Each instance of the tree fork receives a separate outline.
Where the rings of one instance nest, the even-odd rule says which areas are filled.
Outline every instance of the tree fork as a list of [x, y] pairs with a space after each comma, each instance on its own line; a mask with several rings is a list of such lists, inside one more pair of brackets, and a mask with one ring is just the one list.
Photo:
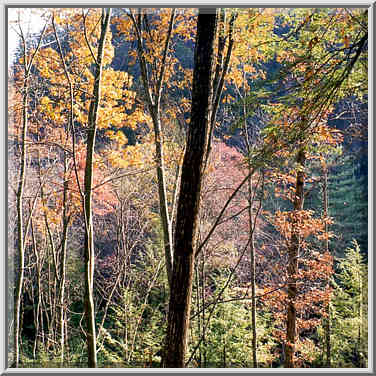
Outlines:
[[[163, 235], [167, 275], [170, 288], [172, 281], [173, 255], [173, 236], [172, 225], [174, 213], [169, 214], [168, 207], [166, 183], [165, 173], [164, 158], [163, 135], [160, 112], [160, 106], [168, 52], [175, 19], [175, 7], [171, 11], [168, 30], [164, 46], [162, 59], [157, 81], [154, 92], [153, 92], [148, 75], [147, 64], [144, 54], [142, 33], [141, 8], [138, 21], [130, 9], [130, 18], [136, 31], [137, 41], [137, 52], [139, 60], [142, 83], [144, 89], [147, 106], [152, 118], [155, 140], [155, 153], [157, 161], [157, 178], [158, 184], [159, 206]], [[144, 19], [147, 19], [145, 15]]]

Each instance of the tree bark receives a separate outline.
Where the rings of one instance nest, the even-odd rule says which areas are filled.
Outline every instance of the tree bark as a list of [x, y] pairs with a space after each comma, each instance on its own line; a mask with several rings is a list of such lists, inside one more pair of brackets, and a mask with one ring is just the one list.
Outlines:
[[188, 131], [187, 144], [183, 162], [180, 189], [177, 208], [176, 227], [174, 245], [174, 259], [169, 307], [167, 330], [164, 355], [164, 367], [184, 368], [189, 326], [190, 310], [195, 253], [195, 246], [194, 241], [196, 233], [200, 199], [201, 184], [209, 133], [209, 125], [211, 113], [212, 91], [211, 81], [212, 71], [213, 47], [216, 25], [216, 9], [200, 9], [198, 17], [192, 90], [192, 105], [190, 126]]
[[[298, 261], [300, 242], [300, 236], [299, 236], [297, 219], [296, 217], [292, 224], [291, 244], [288, 250], [288, 290], [287, 313], [286, 343], [285, 350], [285, 368], [294, 368], [295, 365], [294, 360], [296, 336], [296, 308], [297, 288], [296, 277], [298, 270]], [[294, 211], [296, 214], [303, 209], [304, 199], [304, 173], [303, 169], [305, 164], [305, 153], [303, 149], [299, 149], [297, 156], [297, 161], [298, 167], [295, 191], [294, 207]]]
[[93, 173], [93, 162], [97, 123], [98, 112], [100, 100], [100, 91], [104, 46], [109, 24], [111, 9], [102, 9], [101, 25], [101, 29], [94, 75], [93, 99], [91, 100], [88, 119], [88, 127], [87, 148], [84, 183], [84, 201], [85, 235], [84, 246], [85, 268], [85, 294], [84, 303], [87, 328], [88, 368], [95, 368], [97, 365], [96, 342], [95, 313], [93, 290], [94, 264], [95, 260], [94, 249], [94, 239], [92, 217], [92, 195]]

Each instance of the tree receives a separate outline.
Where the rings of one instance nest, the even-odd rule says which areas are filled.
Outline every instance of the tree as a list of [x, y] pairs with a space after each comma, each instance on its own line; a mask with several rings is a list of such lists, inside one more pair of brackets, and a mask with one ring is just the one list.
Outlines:
[[147, 61], [145, 55], [143, 37], [142, 23], [143, 18], [147, 20], [147, 13], [143, 14], [141, 9], [138, 14], [137, 21], [131, 9], [130, 8], [129, 14], [136, 32], [137, 40], [137, 52], [140, 63], [142, 80], [147, 106], [153, 122], [154, 133], [155, 137], [155, 148], [156, 158], [158, 162], [157, 167], [157, 173], [160, 205], [160, 214], [162, 223], [165, 252], [166, 265], [169, 283], [171, 285], [173, 259], [172, 258], [172, 246], [173, 242], [172, 233], [172, 214], [169, 213], [166, 186], [166, 180], [163, 135], [161, 120], [161, 108], [162, 92], [164, 85], [166, 67], [169, 48], [175, 17], [175, 9], [172, 9], [168, 24], [168, 28], [161, 56], [158, 56], [161, 60], [159, 71], [155, 73], [157, 78], [153, 84], [149, 78]]
[[[325, 322], [324, 326], [325, 328], [326, 365], [327, 369], [331, 367], [331, 343], [330, 338], [331, 340], [330, 329], [330, 296], [326, 309], [326, 316], [324, 320]], [[322, 168], [322, 176], [323, 180], [322, 185], [323, 217], [326, 218], [329, 216], [328, 209], [328, 170], [327, 165], [324, 161]], [[324, 242], [325, 252], [329, 254], [329, 236], [325, 236]], [[325, 232], [327, 235], [329, 231], [328, 228], [328, 224], [329, 223], [325, 222]], [[330, 276], [328, 276], [328, 285], [330, 280]]]
[[294, 349], [296, 334], [296, 312], [295, 301], [297, 297], [297, 285], [295, 276], [298, 272], [298, 261], [300, 246], [300, 236], [298, 228], [298, 212], [303, 211], [304, 195], [304, 168], [306, 157], [304, 149], [300, 149], [297, 154], [297, 170], [295, 192], [295, 198], [293, 203], [296, 214], [294, 217], [297, 221], [292, 221], [291, 243], [288, 252], [288, 294], [286, 338], [285, 364], [285, 368], [290, 368], [294, 367]]
[[[89, 187], [90, 179], [86, 179], [86, 186], [90, 194], [94, 213], [98, 215], [105, 215], [111, 207], [111, 191], [105, 189], [107, 184], [118, 177], [107, 178], [100, 154], [95, 152], [95, 135], [91, 149], [82, 142], [89, 133], [94, 119], [96, 129], [102, 129], [111, 126], [116, 127], [124, 121], [123, 109], [118, 108], [119, 102], [131, 94], [124, 89], [129, 81], [127, 75], [119, 72], [114, 80], [114, 71], [108, 66], [112, 58], [111, 53], [112, 47], [107, 33], [102, 49], [103, 57], [101, 62], [103, 66], [102, 79], [94, 90], [96, 71], [91, 64], [93, 59], [98, 66], [98, 57], [93, 56], [100, 34], [98, 26], [104, 26], [98, 20], [98, 12], [89, 11], [81, 15], [69, 9], [63, 9], [58, 15], [54, 14], [52, 25], [54, 40], [41, 48], [36, 67], [38, 79], [43, 82], [44, 97], [35, 103], [40, 111], [36, 116], [41, 125], [33, 136], [38, 140], [37, 144], [40, 149], [41, 160], [37, 159], [36, 165], [43, 169], [54, 155], [57, 173], [52, 184], [55, 184], [47, 194], [41, 188], [41, 197], [45, 221], [53, 263], [52, 284], [48, 284], [48, 289], [53, 286], [54, 293], [48, 290], [51, 313], [49, 325], [53, 335], [52, 343], [57, 344], [57, 338], [60, 337], [61, 362], [63, 361], [67, 327], [66, 307], [64, 302], [65, 288], [65, 274], [67, 234], [70, 221], [79, 222], [78, 213], [85, 205], [84, 199], [86, 158], [90, 159], [91, 150], [92, 180]], [[52, 232], [50, 221], [56, 222], [56, 218], [61, 212], [62, 217], [61, 234], [56, 226]], [[105, 155], [111, 163], [115, 163], [119, 153], [105, 150]], [[105, 134], [111, 139], [119, 139], [119, 134], [112, 131]], [[99, 106], [90, 106], [97, 94]], [[55, 323], [59, 322], [59, 336], [54, 330]], [[82, 217], [82, 224], [85, 228], [86, 212]], [[55, 206], [55, 210], [50, 210], [49, 205]], [[92, 32], [87, 35], [88, 27]], [[126, 119], [132, 118], [131, 112]]]
[[94, 249], [94, 233], [92, 218], [92, 207], [93, 159], [96, 134], [98, 113], [101, 96], [100, 92], [104, 49], [109, 23], [111, 12], [111, 8], [103, 9], [100, 20], [101, 26], [98, 44], [97, 56], [94, 60], [94, 83], [92, 97], [89, 110], [88, 119], [88, 130], [84, 186], [84, 197], [85, 239], [84, 249], [85, 267], [85, 312], [87, 323], [88, 366], [94, 369], [97, 365], [96, 332], [95, 323], [95, 313], [93, 289], [94, 267], [95, 258]]
[[337, 234], [335, 239], [331, 243], [334, 255], [338, 257], [343, 257], [345, 249], [351, 245], [352, 239], [356, 239], [361, 247], [362, 250], [367, 248], [367, 193], [364, 188], [367, 187], [366, 178], [359, 173], [359, 166], [353, 156], [349, 155], [341, 155], [334, 160], [329, 167], [330, 175], [328, 179], [328, 189], [330, 197], [329, 204], [330, 215], [333, 217], [333, 231]]
[[191, 117], [182, 169], [180, 190], [178, 198], [174, 247], [174, 264], [173, 268], [166, 338], [164, 353], [164, 367], [184, 367], [188, 333], [195, 253], [195, 244], [203, 169], [207, 150], [209, 131], [209, 121], [211, 113], [210, 105], [212, 94], [211, 80], [213, 55], [213, 47], [216, 24], [216, 9], [200, 9], [198, 17], [192, 89], [192, 102]]
[[[68, 214], [68, 193], [69, 186], [68, 177], [68, 153], [64, 148], [63, 165], [63, 181], [62, 218], [63, 227], [61, 245], [61, 254], [59, 262], [60, 269], [59, 274], [60, 274], [59, 283], [59, 311], [60, 339], [61, 365], [64, 363], [64, 352], [66, 339], [65, 336], [65, 318], [66, 312], [64, 303], [65, 299], [66, 273], [67, 243], [68, 230], [72, 217], [72, 213]], [[54, 33], [58, 48], [58, 50], [67, 80], [69, 84], [69, 99], [70, 105], [68, 125], [65, 130], [66, 136], [66, 140], [68, 140], [74, 125], [74, 110], [73, 106], [74, 100], [73, 84], [68, 70], [65, 61], [62, 48], [54, 20], [55, 15], [53, 15], [52, 22]]]
[[[32, 69], [34, 65], [34, 60], [38, 53], [46, 30], [47, 22], [40, 35], [39, 40], [35, 49], [31, 51], [31, 46], [28, 46], [27, 41], [28, 36], [24, 34], [19, 19], [19, 30], [22, 43], [23, 88], [22, 89], [22, 130], [20, 142], [21, 151], [20, 162], [20, 170], [18, 182], [18, 186], [16, 195], [17, 205], [17, 242], [18, 254], [15, 261], [18, 262], [18, 272], [16, 275], [16, 287], [14, 303], [14, 344], [13, 348], [14, 352], [14, 366], [17, 367], [19, 366], [20, 311], [21, 301], [21, 295], [23, 291], [23, 286], [25, 266], [25, 248], [26, 244], [25, 239], [29, 231], [29, 226], [30, 220], [28, 221], [26, 227], [24, 222], [23, 201], [25, 178], [28, 154], [27, 147], [28, 126], [29, 118], [28, 111], [29, 113], [30, 87], [30, 78], [32, 74]], [[31, 218], [31, 212], [28, 217]]]
[[364, 262], [358, 243], [354, 240], [351, 247], [346, 249], [344, 257], [339, 260], [333, 280], [334, 288], [330, 314], [332, 338], [332, 358], [333, 366], [338, 367], [347, 367], [354, 364], [358, 367], [367, 367], [367, 345], [368, 341], [367, 324], [367, 302], [368, 298], [367, 289], [367, 268]]
[[[345, 55], [343, 60], [337, 58], [343, 50], [328, 51], [327, 47], [321, 45], [321, 41], [315, 33], [318, 28], [323, 28], [332, 35], [335, 29], [347, 26], [341, 11], [334, 11], [332, 17], [339, 19], [339, 24], [334, 26], [328, 25], [323, 26], [322, 14], [314, 9], [313, 13], [309, 11], [306, 19], [297, 30], [301, 35], [296, 44], [298, 49], [284, 57], [284, 51], [277, 59], [280, 63], [286, 59], [292, 64], [287, 63], [286, 75], [279, 76], [287, 87], [282, 95], [282, 103], [288, 104], [290, 111], [289, 115], [278, 113], [276, 118], [284, 124], [284, 128], [279, 128], [275, 125], [265, 130], [269, 139], [277, 144], [288, 140], [297, 149], [296, 158], [296, 182], [293, 191], [293, 210], [291, 214], [289, 225], [291, 229], [288, 246], [288, 274], [285, 361], [285, 367], [294, 368], [294, 350], [296, 335], [296, 309], [297, 289], [298, 259], [302, 246], [302, 219], [305, 215], [303, 210], [304, 194], [304, 168], [307, 158], [307, 144], [312, 140], [317, 143], [317, 136], [321, 137], [328, 132], [327, 127], [321, 125], [320, 120], [326, 119], [331, 111], [334, 103], [346, 95], [352, 76], [357, 74], [356, 69], [362, 71], [361, 56], [367, 41], [367, 33], [360, 23], [361, 32], [352, 34], [355, 40], [352, 48], [348, 51], [349, 56]], [[317, 60], [320, 55], [326, 56], [324, 64]], [[344, 42], [345, 50], [350, 47], [346, 36]], [[300, 48], [308, 42], [307, 48], [303, 54]]]

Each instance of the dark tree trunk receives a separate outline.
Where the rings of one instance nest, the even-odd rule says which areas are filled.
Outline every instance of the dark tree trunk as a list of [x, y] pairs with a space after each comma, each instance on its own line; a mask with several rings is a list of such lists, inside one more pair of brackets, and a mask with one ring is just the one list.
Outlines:
[[[287, 314], [286, 344], [285, 349], [285, 361], [284, 368], [295, 368], [294, 359], [296, 335], [296, 306], [297, 290], [296, 275], [298, 271], [298, 257], [300, 241], [297, 219], [296, 219], [295, 223], [292, 223], [291, 243], [288, 252], [288, 291]], [[303, 209], [304, 199], [304, 173], [303, 168], [300, 168], [297, 173], [294, 204], [294, 211], [296, 214]], [[305, 155], [304, 150], [300, 149], [297, 156], [297, 164], [304, 168], [306, 156]]]
[[194, 69], [192, 89], [192, 103], [191, 118], [187, 141], [187, 145], [183, 163], [179, 196], [178, 200], [174, 246], [174, 259], [169, 307], [167, 332], [166, 336], [164, 356], [164, 367], [181, 368], [185, 366], [185, 357], [188, 337], [191, 296], [195, 255], [194, 251], [195, 247], [194, 243], [200, 200], [200, 194], [204, 162], [208, 142], [209, 130], [209, 121], [211, 113], [212, 91], [211, 83], [213, 52], [213, 47], [216, 25], [216, 9], [200, 9], [198, 17], [194, 64]]

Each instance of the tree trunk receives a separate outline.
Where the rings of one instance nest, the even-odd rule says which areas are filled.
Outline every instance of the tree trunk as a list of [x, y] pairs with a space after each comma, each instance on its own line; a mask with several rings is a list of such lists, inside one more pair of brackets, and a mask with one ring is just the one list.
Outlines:
[[169, 307], [167, 330], [164, 355], [164, 367], [181, 368], [185, 366], [185, 359], [189, 326], [190, 309], [195, 253], [195, 239], [200, 200], [200, 196], [202, 177], [209, 132], [209, 122], [211, 109], [212, 91], [211, 83], [213, 52], [213, 47], [216, 25], [216, 9], [200, 9], [198, 17], [192, 90], [192, 103], [190, 127], [188, 131], [187, 144], [183, 162], [179, 197], [178, 199], [174, 248], [174, 259]]
[[24, 229], [23, 212], [23, 199], [25, 180], [26, 169], [27, 149], [26, 141], [28, 129], [28, 115], [29, 83], [30, 74], [34, 59], [40, 48], [43, 36], [46, 30], [47, 22], [41, 33], [36, 49], [28, 60], [27, 51], [26, 40], [20, 25], [20, 35], [22, 43], [23, 53], [23, 64], [24, 72], [22, 94], [22, 119], [21, 150], [20, 171], [16, 197], [17, 219], [17, 254], [15, 258], [15, 287], [14, 310], [14, 328], [13, 332], [14, 338], [13, 348], [14, 354], [14, 367], [19, 367], [20, 327], [21, 296], [23, 288], [25, 260], [24, 247], [27, 230]]
[[[35, 318], [34, 322], [35, 328], [35, 337], [33, 347], [33, 358], [35, 361], [39, 342], [40, 323], [39, 319], [42, 314], [41, 311], [41, 272], [43, 264], [43, 256], [38, 254], [41, 250], [37, 248], [37, 243], [35, 237], [35, 232], [33, 222], [31, 218], [31, 230], [33, 247], [34, 255], [36, 259], [36, 285], [37, 293], [36, 291], [37, 299], [37, 304], [35, 310]], [[41, 323], [42, 325], [42, 320]]]
[[169, 285], [171, 288], [173, 261], [173, 251], [172, 246], [173, 242], [172, 231], [172, 219], [169, 214], [168, 209], [167, 192], [166, 187], [165, 174], [164, 153], [160, 115], [159, 102], [158, 105], [154, 110], [154, 115], [152, 116], [154, 127], [156, 150], [156, 158], [158, 162], [157, 167], [157, 173], [158, 185], [159, 199], [160, 215], [162, 224], [164, 248], [165, 252], [166, 267]]
[[[28, 100], [28, 77], [25, 65], [25, 77], [23, 91], [22, 115], [23, 115], [22, 123], [21, 154], [20, 171], [17, 194], [16, 193], [17, 217], [17, 252], [17, 256], [15, 260], [16, 279], [15, 283], [16, 287], [14, 306], [14, 344], [13, 348], [14, 354], [14, 366], [19, 367], [19, 349], [20, 345], [19, 341], [20, 333], [20, 319], [21, 297], [23, 287], [25, 262], [24, 245], [24, 233], [23, 210], [23, 197], [25, 180], [26, 162], [27, 155], [26, 138], [28, 126], [27, 106]], [[23, 58], [26, 59], [26, 53]]]
[[255, 264], [255, 258], [254, 235], [254, 228], [252, 209], [253, 208], [252, 201], [253, 201], [252, 196], [253, 195], [252, 188], [252, 178], [251, 176], [248, 182], [249, 196], [249, 216], [250, 238], [250, 250], [251, 272], [251, 312], [252, 334], [252, 355], [253, 367], [257, 369], [257, 343], [256, 320], [256, 286], [255, 275], [256, 271]]
[[[63, 162], [64, 166], [63, 179], [63, 211], [62, 215], [63, 231], [61, 243], [61, 250], [59, 268], [60, 268], [59, 273], [60, 276], [59, 281], [59, 314], [60, 336], [60, 356], [61, 366], [63, 366], [64, 360], [65, 343], [67, 340], [65, 333], [65, 316], [64, 301], [66, 277], [66, 263], [67, 241], [67, 237], [70, 220], [70, 216], [68, 216], [67, 200], [68, 198], [69, 181], [67, 180], [68, 166], [68, 156], [66, 150], [64, 150], [64, 158]], [[58, 50], [60, 57], [68, 83], [69, 87], [69, 96], [70, 108], [69, 121], [65, 130], [66, 134], [66, 143], [70, 135], [69, 136], [69, 131], [73, 129], [74, 123], [74, 98], [73, 87], [69, 72], [66, 64], [59, 37], [57, 32], [54, 18], [55, 14], [54, 13], [52, 20], [52, 24], [56, 41], [58, 46]]]
[[[325, 339], [326, 357], [326, 367], [329, 368], [331, 367], [331, 346], [330, 335], [331, 337], [330, 328], [330, 299], [326, 307], [325, 306], [327, 316], [324, 322]], [[324, 217], [327, 218], [328, 216], [328, 170], [326, 165], [323, 170], [323, 201]], [[329, 240], [327, 237], [325, 240], [325, 251], [329, 254]], [[325, 221], [325, 233], [328, 233], [328, 225]], [[327, 287], [329, 287], [329, 282], [330, 280], [328, 275], [328, 280]]]
[[87, 148], [84, 183], [84, 207], [85, 229], [84, 254], [85, 260], [85, 294], [84, 303], [87, 328], [88, 368], [94, 368], [97, 366], [96, 343], [95, 314], [93, 291], [94, 263], [95, 262], [94, 247], [94, 239], [92, 217], [92, 195], [93, 173], [93, 161], [97, 124], [97, 119], [100, 100], [100, 90], [102, 69], [102, 65], [104, 46], [110, 18], [111, 9], [102, 9], [101, 30], [94, 75], [93, 99], [90, 104], [88, 120], [88, 129]]
[[59, 264], [60, 269], [59, 292], [59, 314], [60, 336], [60, 353], [61, 367], [64, 363], [64, 347], [66, 339], [65, 338], [65, 309], [64, 302], [65, 294], [66, 272], [66, 264], [67, 242], [68, 229], [69, 225], [70, 219], [67, 213], [67, 202], [68, 184], [68, 180], [66, 180], [67, 172], [67, 159], [66, 152], [64, 152], [64, 179], [63, 202], [63, 213], [62, 217], [63, 223], [63, 231], [61, 243], [60, 266]]
[[[288, 290], [287, 313], [286, 343], [285, 350], [285, 361], [284, 368], [294, 368], [295, 340], [296, 342], [296, 308], [295, 306], [297, 294], [297, 290], [296, 275], [298, 271], [298, 258], [300, 242], [300, 236], [297, 228], [298, 224], [295, 216], [295, 224], [293, 221], [292, 226], [291, 243], [288, 252]], [[303, 169], [306, 157], [303, 149], [299, 149], [297, 157], [297, 163], [301, 168], [298, 169], [296, 183], [294, 205], [294, 212], [296, 213], [303, 209], [304, 199], [304, 173]]]
[[[251, 171], [252, 167], [250, 161], [248, 163], [248, 173], [250, 176], [248, 180], [248, 202], [249, 232], [250, 240], [249, 244], [250, 248], [251, 272], [251, 313], [252, 335], [252, 355], [253, 367], [257, 369], [257, 342], [256, 319], [256, 282], [255, 277], [256, 269], [254, 240], [255, 236], [255, 228], [256, 216], [253, 220], [253, 189], [252, 184], [253, 184]], [[243, 129], [245, 133], [245, 137], [247, 152], [249, 156], [251, 152], [251, 137], [247, 124], [247, 109], [246, 102], [244, 97], [242, 97], [243, 103], [243, 110], [244, 120]]]
[[357, 348], [358, 362], [358, 368], [363, 367], [363, 356], [361, 355], [362, 351], [362, 345], [361, 341], [362, 337], [362, 323], [363, 309], [362, 305], [363, 297], [363, 288], [362, 277], [363, 279], [362, 270], [362, 266], [360, 262], [359, 263], [358, 268], [359, 272], [358, 276], [359, 282], [359, 292], [358, 313], [358, 323], [359, 321], [358, 328]]
[[137, 50], [140, 66], [140, 70], [147, 106], [152, 118], [155, 140], [155, 154], [157, 162], [157, 174], [159, 201], [159, 206], [163, 235], [167, 275], [170, 288], [171, 288], [171, 283], [173, 263], [173, 250], [172, 217], [174, 213], [169, 214], [168, 207], [165, 171], [163, 136], [160, 112], [160, 106], [166, 62], [175, 18], [175, 9], [171, 9], [171, 15], [167, 34], [164, 47], [160, 69], [158, 73], [158, 80], [154, 88], [151, 87], [148, 75], [147, 63], [144, 54], [142, 31], [141, 10], [137, 22], [132, 12], [130, 13], [130, 17], [133, 23], [137, 37]]

